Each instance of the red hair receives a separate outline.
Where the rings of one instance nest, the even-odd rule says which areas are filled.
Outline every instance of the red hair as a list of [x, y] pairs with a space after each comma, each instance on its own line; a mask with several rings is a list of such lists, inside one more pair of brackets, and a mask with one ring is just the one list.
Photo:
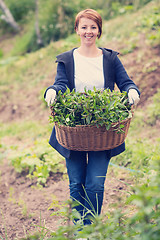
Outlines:
[[98, 40], [101, 36], [102, 32], [102, 19], [99, 13], [96, 11], [92, 9], [86, 9], [84, 10], [79, 12], [76, 17], [75, 20], [75, 25], [74, 29], [76, 30], [78, 28], [79, 22], [81, 18], [87, 18], [93, 20], [98, 26], [99, 31], [98, 36]]

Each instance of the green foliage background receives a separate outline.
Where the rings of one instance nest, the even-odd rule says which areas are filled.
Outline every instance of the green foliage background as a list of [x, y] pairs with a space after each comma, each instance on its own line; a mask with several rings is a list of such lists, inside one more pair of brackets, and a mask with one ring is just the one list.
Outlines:
[[[114, 1], [108, 0], [109, 1], [102, 0], [98, 1], [92, 0], [84, 1], [86, 0], [79, 0], [75, 1], [71, 0], [39, 0], [39, 21], [40, 31], [44, 46], [48, 45], [52, 41], [56, 41], [62, 38], [66, 38], [70, 34], [74, 32], [74, 20], [77, 13], [81, 10], [88, 8], [92, 8], [97, 10], [101, 14], [103, 19], [107, 20], [123, 14], [130, 13], [140, 8], [150, 1], [148, 0], [135, 0], [137, 1], [129, 0], [124, 0], [122, 1], [118, 0]], [[21, 27], [22, 34], [16, 46], [16, 50], [12, 52], [14, 55], [19, 54], [23, 54], [27, 52], [35, 51], [40, 48], [36, 40], [36, 35], [34, 26], [35, 24], [35, 0], [6, 0], [5, 2], [8, 7], [13, 15], [15, 19]], [[7, 31], [14, 31], [6, 23], [0, 20], [0, 27], [3, 35]]]

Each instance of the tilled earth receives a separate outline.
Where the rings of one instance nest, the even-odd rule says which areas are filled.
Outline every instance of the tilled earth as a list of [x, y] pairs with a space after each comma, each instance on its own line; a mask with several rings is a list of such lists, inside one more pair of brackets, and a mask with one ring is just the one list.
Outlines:
[[[68, 180], [66, 175], [65, 177], [58, 173], [49, 177], [46, 187], [42, 188], [37, 188], [36, 182], [32, 181], [25, 176], [20, 175], [15, 172], [13, 167], [8, 165], [9, 164], [5, 163], [0, 166], [0, 171], [1, 175], [0, 180], [0, 236], [4, 239], [12, 240], [19, 239], [27, 235], [32, 234], [41, 230], [40, 226], [44, 226], [51, 231], [55, 231], [58, 227], [64, 224], [63, 217], [57, 215], [51, 216], [52, 213], [58, 211], [57, 202], [62, 207], [65, 202], [69, 197], [69, 193]], [[110, 204], [115, 203], [119, 200], [126, 190], [127, 186], [120, 180], [126, 181], [125, 176], [121, 179], [117, 179], [113, 175], [112, 170], [109, 170], [106, 181], [105, 188], [104, 202], [102, 212], [107, 210]], [[53, 201], [55, 204], [49, 209]]]

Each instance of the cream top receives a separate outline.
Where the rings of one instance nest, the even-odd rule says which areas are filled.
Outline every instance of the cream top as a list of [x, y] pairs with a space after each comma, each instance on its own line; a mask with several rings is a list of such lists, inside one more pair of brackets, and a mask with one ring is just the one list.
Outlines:
[[93, 90], [93, 87], [96, 87], [96, 89], [100, 89], [104, 88], [104, 84], [103, 65], [103, 53], [101, 56], [90, 58], [92, 57], [86, 57], [78, 53], [77, 49], [75, 49], [73, 54], [74, 58], [74, 64], [75, 70], [74, 74], [75, 84], [76, 91], [83, 92], [84, 92], [84, 88], [85, 86], [87, 90]]

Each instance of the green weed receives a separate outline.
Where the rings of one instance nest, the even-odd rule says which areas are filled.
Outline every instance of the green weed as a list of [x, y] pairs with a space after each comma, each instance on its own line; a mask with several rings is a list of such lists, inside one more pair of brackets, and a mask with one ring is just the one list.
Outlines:
[[65, 167], [63, 163], [63, 158], [58, 155], [48, 144], [46, 141], [39, 140], [35, 141], [32, 147], [29, 147], [21, 150], [16, 148], [16, 149], [12, 148], [9, 153], [8, 158], [11, 163], [14, 167], [17, 172], [20, 173], [25, 172], [29, 178], [36, 178], [37, 180], [37, 184], [45, 186], [48, 178], [51, 172], [53, 173], [58, 172], [65, 173]]
[[4, 239], [1, 235], [1, 232], [0, 234], [0, 238], [3, 240], [8, 240], [8, 235], [7, 231], [6, 222], [4, 216], [4, 215], [1, 209], [0, 210], [0, 215], [1, 215], [3, 220], [4, 230], [5, 234], [4, 232], [5, 236], [5, 237]]
[[42, 218], [41, 213], [40, 211], [40, 221], [39, 225], [34, 225], [36, 224], [32, 225], [35, 227], [36, 231], [34, 234], [27, 234], [25, 230], [25, 237], [23, 238], [20, 239], [22, 240], [41, 240], [48, 239], [48, 237], [46, 236], [50, 235], [51, 231], [47, 228], [45, 222], [45, 218], [42, 222]]
[[41, 240], [48, 239], [47, 236], [50, 235], [51, 231], [47, 228], [45, 223], [45, 219], [44, 218], [42, 222], [42, 220], [41, 211], [40, 214], [40, 221], [39, 225], [35, 225], [34, 223], [34, 227], [36, 228], [37, 232], [33, 235], [27, 236], [27, 237], [20, 240], [30, 240], [32, 239], [37, 240], [35, 239]]
[[41, 234], [40, 236], [39, 232], [32, 234], [27, 234], [29, 235], [24, 238], [21, 238], [21, 240], [40, 240], [41, 238]]
[[9, 190], [9, 196], [8, 200], [14, 204], [16, 204], [16, 199], [14, 197], [15, 191], [13, 187], [10, 187]]
[[23, 192], [21, 192], [19, 199], [17, 201], [18, 205], [21, 207], [21, 211], [24, 218], [30, 217], [28, 218], [30, 218], [32, 214], [29, 214], [28, 211], [27, 205], [23, 198]]

